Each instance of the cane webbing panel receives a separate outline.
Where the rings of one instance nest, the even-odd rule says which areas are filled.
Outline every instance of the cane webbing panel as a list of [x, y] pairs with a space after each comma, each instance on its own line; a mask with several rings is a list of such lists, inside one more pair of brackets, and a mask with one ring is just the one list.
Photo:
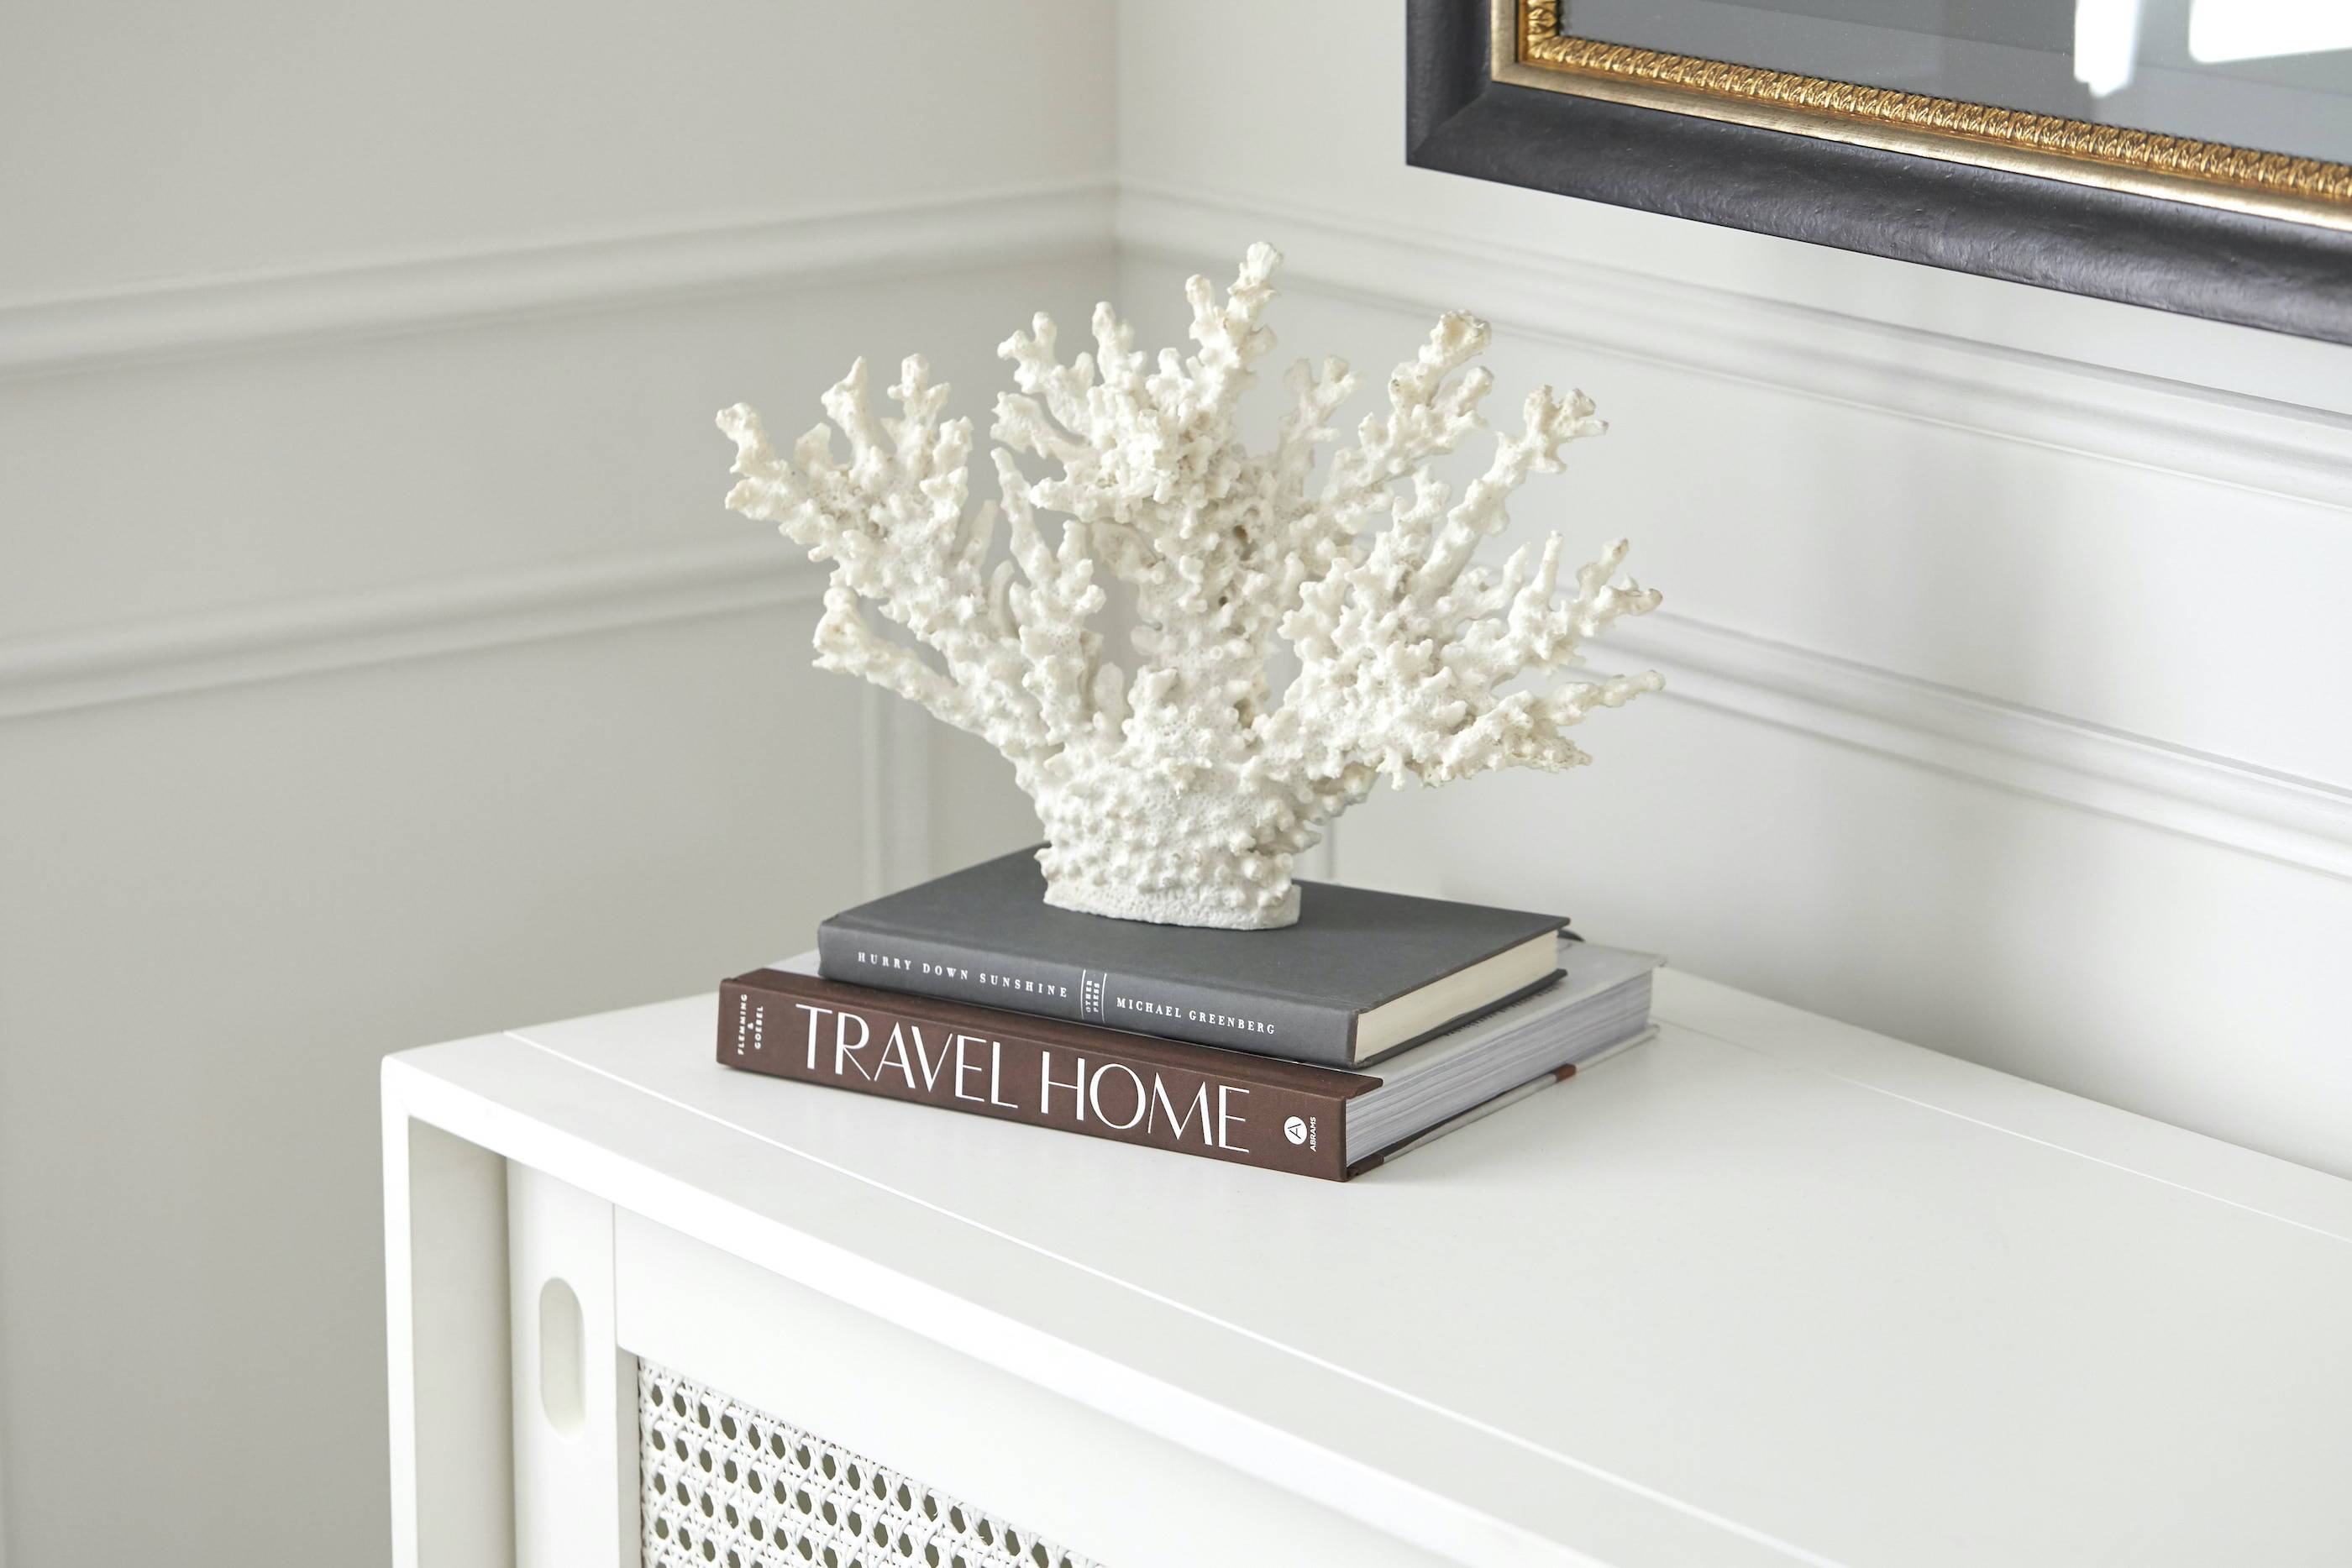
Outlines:
[[647, 1362], [639, 1363], [642, 1513], [646, 1568], [1100, 1568], [1092, 1562], [908, 1477]]

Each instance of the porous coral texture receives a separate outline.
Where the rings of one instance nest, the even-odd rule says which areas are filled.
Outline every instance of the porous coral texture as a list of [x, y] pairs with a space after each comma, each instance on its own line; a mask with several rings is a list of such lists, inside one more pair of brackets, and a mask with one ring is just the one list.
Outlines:
[[[1188, 283], [1196, 354], [1145, 356], [1107, 303], [1094, 313], [1095, 350], [1063, 365], [1045, 315], [1003, 344], [1017, 390], [999, 395], [992, 434], [1002, 504], [968, 505], [971, 421], [940, 419], [947, 391], [912, 357], [889, 392], [900, 416], [878, 419], [868, 410], [864, 361], [823, 398], [829, 416], [780, 458], [746, 405], [718, 416], [739, 449], [730, 507], [768, 522], [835, 569], [815, 638], [819, 666], [865, 676], [998, 747], [1035, 803], [1049, 841], [1040, 856], [1053, 904], [1100, 915], [1181, 925], [1265, 929], [1297, 919], [1293, 859], [1380, 779], [1437, 784], [1511, 764], [1559, 769], [1591, 760], [1566, 735], [1594, 706], [1616, 706], [1663, 684], [1654, 673], [1505, 691], [1524, 674], [1576, 667], [1580, 641], [1658, 603], [1657, 593], [1612, 580], [1628, 548], [1618, 539], [1561, 585], [1559, 536], [1517, 550], [1498, 572], [1472, 563], [1477, 545], [1509, 524], [1504, 503], [1531, 473], [1559, 471], [1562, 444], [1605, 430], [1583, 394], [1538, 390], [1458, 501], [1430, 466], [1484, 426], [1486, 323], [1454, 312], [1389, 380], [1387, 415], [1367, 415], [1318, 477], [1315, 449], [1336, 436], [1327, 421], [1359, 384], [1343, 361], [1297, 362], [1286, 380], [1290, 406], [1270, 451], [1249, 452], [1236, 430], [1236, 407], [1275, 340], [1262, 323], [1279, 256], [1256, 245], [1222, 299], [1204, 277]], [[1135, 604], [1132, 665], [1107, 659], [1094, 621], [1108, 603], [1098, 570], [1127, 584]], [[1267, 674], [1282, 642], [1297, 668], [1277, 702]], [[912, 638], [886, 638], [866, 617], [869, 605]], [[1065, 519], [1050, 542], [1038, 518], [1048, 511]], [[1001, 521], [1010, 558], [991, 562]]]

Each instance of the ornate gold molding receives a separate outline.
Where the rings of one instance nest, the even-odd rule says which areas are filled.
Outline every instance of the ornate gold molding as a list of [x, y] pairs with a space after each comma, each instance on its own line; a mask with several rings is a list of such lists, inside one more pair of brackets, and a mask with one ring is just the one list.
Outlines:
[[1494, 0], [1496, 78], [1784, 131], [2330, 226], [2352, 229], [2352, 165], [1753, 68], [1563, 35], [1558, 0]]

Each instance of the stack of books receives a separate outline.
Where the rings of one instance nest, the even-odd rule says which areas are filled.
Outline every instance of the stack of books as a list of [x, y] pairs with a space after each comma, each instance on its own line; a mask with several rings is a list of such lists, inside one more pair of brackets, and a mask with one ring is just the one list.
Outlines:
[[1305, 882], [1300, 921], [1278, 931], [1227, 931], [1134, 923], [1049, 907], [1034, 851], [1023, 851], [860, 905], [823, 924], [814, 953], [728, 980], [722, 988], [718, 1060], [730, 1067], [1300, 1175], [1345, 1181], [1648, 1037], [1653, 956], [1577, 940], [1559, 917]]

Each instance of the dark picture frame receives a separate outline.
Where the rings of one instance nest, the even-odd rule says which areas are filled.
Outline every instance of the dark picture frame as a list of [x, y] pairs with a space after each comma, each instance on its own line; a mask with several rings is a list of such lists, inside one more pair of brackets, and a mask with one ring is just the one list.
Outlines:
[[[2336, 165], [1924, 99], [1908, 99], [1875, 122], [1825, 95], [1906, 99], [1831, 82], [1559, 39], [1553, 0], [1409, 0], [1407, 160], [1412, 165], [2021, 283], [2340, 343], [2352, 343], [2352, 171]], [[1963, 110], [1968, 121], [1957, 131], [1937, 125]]]

